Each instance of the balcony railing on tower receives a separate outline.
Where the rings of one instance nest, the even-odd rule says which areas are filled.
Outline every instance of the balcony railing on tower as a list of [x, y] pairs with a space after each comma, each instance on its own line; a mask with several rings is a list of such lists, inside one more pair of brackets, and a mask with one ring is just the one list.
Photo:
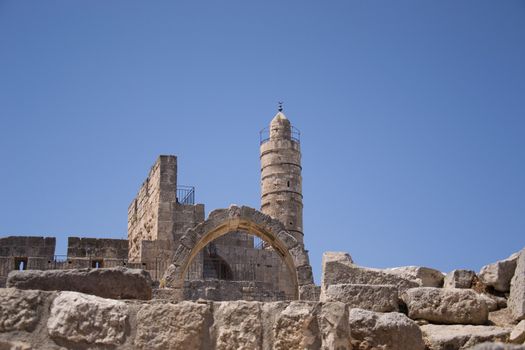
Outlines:
[[191, 186], [177, 186], [177, 202], [181, 204], [188, 205], [194, 205], [195, 203], [195, 187]]
[[[260, 130], [260, 144], [267, 143], [270, 139], [270, 129], [271, 128], [267, 127]], [[300, 143], [300, 133], [299, 129], [295, 128], [296, 127], [291, 126], [291, 140]]]

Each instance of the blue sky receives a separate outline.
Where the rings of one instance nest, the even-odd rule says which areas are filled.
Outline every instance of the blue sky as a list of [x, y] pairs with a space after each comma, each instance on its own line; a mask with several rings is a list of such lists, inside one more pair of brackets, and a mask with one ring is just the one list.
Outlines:
[[179, 183], [196, 186], [197, 202], [205, 203], [207, 212], [234, 203], [260, 207], [258, 132], [275, 115], [277, 101], [285, 101], [285, 114], [302, 133], [305, 243], [318, 281], [322, 251], [348, 251], [359, 265], [380, 267], [423, 265], [449, 271], [455, 268], [475, 269], [525, 247], [525, 2], [521, 1], [228, 1], [0, 1], [0, 235], [49, 235], [58, 237], [58, 253], [66, 254], [66, 236], [126, 238], [127, 208], [159, 153], [179, 156]]

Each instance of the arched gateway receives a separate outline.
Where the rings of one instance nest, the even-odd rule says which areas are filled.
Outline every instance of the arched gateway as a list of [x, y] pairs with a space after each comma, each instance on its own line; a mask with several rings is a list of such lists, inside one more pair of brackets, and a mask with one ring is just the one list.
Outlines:
[[180, 244], [174, 255], [173, 262], [166, 271], [164, 278], [168, 287], [179, 289], [183, 288], [185, 273], [196, 255], [210, 242], [230, 232], [243, 231], [259, 237], [270, 245], [282, 258], [289, 270], [291, 278], [290, 282], [295, 292], [295, 298], [300, 299], [300, 289], [304, 287], [313, 287], [313, 280], [311, 268], [307, 252], [302, 244], [297, 241], [285, 228], [281, 222], [252, 208], [244, 206], [240, 207], [232, 205], [227, 209], [220, 209], [212, 211], [207, 220], [188, 230], [180, 239]]

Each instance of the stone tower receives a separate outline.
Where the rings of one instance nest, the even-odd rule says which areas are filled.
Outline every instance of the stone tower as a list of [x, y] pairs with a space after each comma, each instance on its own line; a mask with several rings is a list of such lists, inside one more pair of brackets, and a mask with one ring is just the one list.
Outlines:
[[281, 221], [289, 232], [303, 245], [303, 216], [301, 164], [301, 157], [299, 131], [292, 126], [290, 122], [282, 112], [281, 105], [278, 112], [272, 120], [269, 127], [261, 131], [260, 159], [261, 163], [261, 212]]

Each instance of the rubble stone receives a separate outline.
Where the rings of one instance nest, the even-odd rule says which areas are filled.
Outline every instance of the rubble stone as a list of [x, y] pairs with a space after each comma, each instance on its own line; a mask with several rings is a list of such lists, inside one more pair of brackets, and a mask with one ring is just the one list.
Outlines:
[[510, 283], [515, 271], [518, 254], [519, 253], [515, 253], [508, 258], [485, 266], [480, 270], [479, 277], [484, 284], [492, 287], [496, 290], [502, 292], [508, 292], [510, 289]]
[[416, 283], [422, 287], [434, 287], [438, 288], [443, 286], [444, 278], [445, 275], [440, 271], [431, 268], [415, 266], [403, 266], [405, 267], [400, 267], [385, 269], [384, 272], [391, 273], [399, 276], [405, 279], [412, 281]]
[[509, 340], [510, 342], [519, 344], [524, 343], [525, 343], [525, 320], [522, 320], [515, 326], [510, 335]]
[[399, 307], [398, 292], [397, 287], [390, 285], [375, 285], [353, 284], [332, 284], [334, 285], [329, 285], [321, 301], [330, 302], [336, 301], [345, 303], [349, 308], [357, 308], [380, 312], [385, 312], [398, 311]]
[[426, 347], [422, 338], [422, 334], [417, 324], [401, 313], [380, 313], [359, 309], [351, 309], [349, 313], [349, 319], [352, 341], [355, 349], [377, 349], [400, 350], [422, 350]]
[[452, 350], [467, 349], [477, 344], [489, 341], [505, 341], [510, 333], [510, 329], [490, 326], [456, 325], [440, 325], [428, 324], [420, 327], [429, 350]]
[[484, 300], [475, 292], [469, 289], [445, 289], [426, 287], [420, 287], [407, 290], [401, 297], [406, 304], [408, 309], [408, 316], [413, 319], [423, 319], [432, 322], [448, 324], [484, 324], [488, 318], [488, 309]]
[[319, 334], [318, 324], [316, 314], [317, 303], [307, 302], [293, 301], [284, 309], [277, 319], [273, 328], [274, 350], [288, 350], [319, 349], [321, 345], [321, 341]]
[[224, 302], [216, 304], [214, 310], [214, 319], [213, 332], [215, 336], [216, 349], [220, 350], [253, 349], [261, 348], [262, 344], [262, 326], [260, 302], [235, 301], [230, 302]]
[[75, 292], [61, 292], [54, 300], [51, 307], [50, 316], [47, 323], [48, 332], [51, 337], [58, 338], [77, 343], [116, 345], [122, 344], [126, 336], [126, 330], [128, 319], [128, 309], [125, 303], [118, 301]]
[[511, 281], [510, 293], [508, 301], [508, 306], [511, 311], [513, 318], [517, 321], [525, 319], [525, 248], [520, 253], [517, 260], [515, 272], [513, 277]]
[[11, 288], [2, 288], [0, 291], [0, 332], [6, 332], [16, 330], [32, 330], [38, 321], [39, 319], [38, 307], [42, 304], [43, 299], [42, 292], [32, 290], [24, 291]]
[[471, 288], [472, 284], [475, 274], [475, 272], [470, 270], [453, 270], [445, 276], [444, 281], [444, 288]]
[[121, 299], [151, 299], [152, 292], [150, 275], [145, 271], [140, 269], [130, 269], [122, 267], [116, 268], [82, 269], [48, 270], [35, 270], [13, 271], [8, 274], [7, 287], [15, 287], [19, 289], [34, 289], [50, 291], [74, 291], [99, 296], [104, 298]]
[[146, 350], [153, 349], [160, 350], [183, 349], [197, 349], [206, 348], [209, 344], [208, 328], [211, 324], [212, 315], [209, 305], [184, 301], [176, 304], [168, 303], [163, 304], [145, 305], [141, 308], [137, 314], [137, 332], [134, 344], [136, 349], [141, 350]]

